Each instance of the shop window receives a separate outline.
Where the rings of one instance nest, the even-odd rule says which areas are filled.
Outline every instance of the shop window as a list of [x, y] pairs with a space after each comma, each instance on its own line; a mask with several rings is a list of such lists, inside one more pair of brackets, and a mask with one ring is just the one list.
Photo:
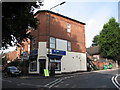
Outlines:
[[55, 48], [55, 38], [51, 37], [50, 38], [50, 48], [56, 49]]
[[33, 71], [37, 71], [37, 60], [33, 60], [35, 61], [30, 61], [30, 71], [32, 72]]
[[55, 62], [55, 69], [56, 71], [60, 71], [61, 67], [61, 62]]
[[34, 38], [33, 42], [32, 49], [35, 49], [36, 45], [36, 40]]
[[67, 45], [68, 51], [71, 51], [71, 42], [68, 41]]
[[55, 71], [61, 71], [61, 60], [50, 59], [50, 64], [51, 62], [50, 67], [54, 66], [55, 67]]
[[68, 22], [67, 27], [67, 32], [70, 33], [71, 31], [71, 26]]

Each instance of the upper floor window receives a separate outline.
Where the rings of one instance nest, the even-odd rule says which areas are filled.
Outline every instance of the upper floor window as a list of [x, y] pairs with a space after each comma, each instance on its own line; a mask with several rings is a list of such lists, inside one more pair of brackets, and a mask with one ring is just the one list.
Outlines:
[[32, 49], [35, 49], [36, 45], [36, 40], [34, 39], [33, 38]]
[[51, 37], [50, 38], [50, 48], [56, 49], [55, 48], [55, 38]]
[[71, 31], [71, 26], [68, 22], [67, 27], [67, 32], [70, 33]]
[[68, 41], [67, 45], [68, 51], [71, 51], [71, 42]]

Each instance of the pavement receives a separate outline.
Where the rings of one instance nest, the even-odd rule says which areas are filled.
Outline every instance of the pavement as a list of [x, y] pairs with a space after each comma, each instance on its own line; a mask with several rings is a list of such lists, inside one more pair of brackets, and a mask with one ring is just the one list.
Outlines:
[[[78, 75], [87, 73], [96, 72], [107, 71], [114, 70], [116, 69], [105, 69], [107, 70], [102, 70], [90, 71], [86, 71], [88, 72], [84, 71], [74, 72], [70, 73], [58, 74], [57, 74], [54, 76], [47, 77], [40, 75], [36, 74], [38, 75], [33, 74], [31, 75], [23, 76], [17, 77], [23, 79], [28, 79], [28, 78], [32, 79], [33, 78], [38, 78], [38, 79], [42, 78], [40, 79], [45, 78], [58, 78], [70, 76]], [[119, 77], [120, 77], [119, 75], [118, 79], [120, 79]], [[120, 83], [120, 80], [119, 81]]]

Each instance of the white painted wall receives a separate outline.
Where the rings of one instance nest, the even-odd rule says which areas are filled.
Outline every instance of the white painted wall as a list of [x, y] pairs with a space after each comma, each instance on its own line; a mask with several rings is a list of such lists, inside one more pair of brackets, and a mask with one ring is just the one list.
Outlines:
[[56, 39], [56, 50], [62, 50], [67, 51], [67, 40]]
[[82, 71], [86, 71], [87, 69], [86, 58], [86, 54], [84, 53], [68, 52], [67, 52], [66, 56], [63, 56], [61, 60], [61, 72], [69, 72]]
[[[57, 46], [58, 44], [57, 49], [57, 50], [61, 50], [66, 51], [66, 56], [63, 55], [62, 59], [61, 60], [61, 71], [56, 71], [56, 73], [67, 72], [83, 71], [87, 71], [87, 66], [86, 57], [86, 53], [69, 52], [67, 50], [67, 41], [63, 40], [56, 39], [58, 40], [56, 40], [57, 42]], [[46, 59], [46, 69], [48, 69], [48, 59], [47, 55], [48, 51], [47, 53], [48, 49], [46, 47], [47, 43], [46, 45], [46, 42], [39, 42], [38, 52], [37, 65], [37, 72], [30, 72], [29, 70], [29, 73], [37, 73], [38, 75], [39, 71], [39, 59]]]

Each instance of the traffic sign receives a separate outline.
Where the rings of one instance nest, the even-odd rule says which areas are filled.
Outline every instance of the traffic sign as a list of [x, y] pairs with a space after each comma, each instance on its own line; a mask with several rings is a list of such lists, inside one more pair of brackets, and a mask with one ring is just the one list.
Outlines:
[[29, 60], [27, 59], [29, 59], [28, 56], [28, 52], [23, 52], [23, 59]]

